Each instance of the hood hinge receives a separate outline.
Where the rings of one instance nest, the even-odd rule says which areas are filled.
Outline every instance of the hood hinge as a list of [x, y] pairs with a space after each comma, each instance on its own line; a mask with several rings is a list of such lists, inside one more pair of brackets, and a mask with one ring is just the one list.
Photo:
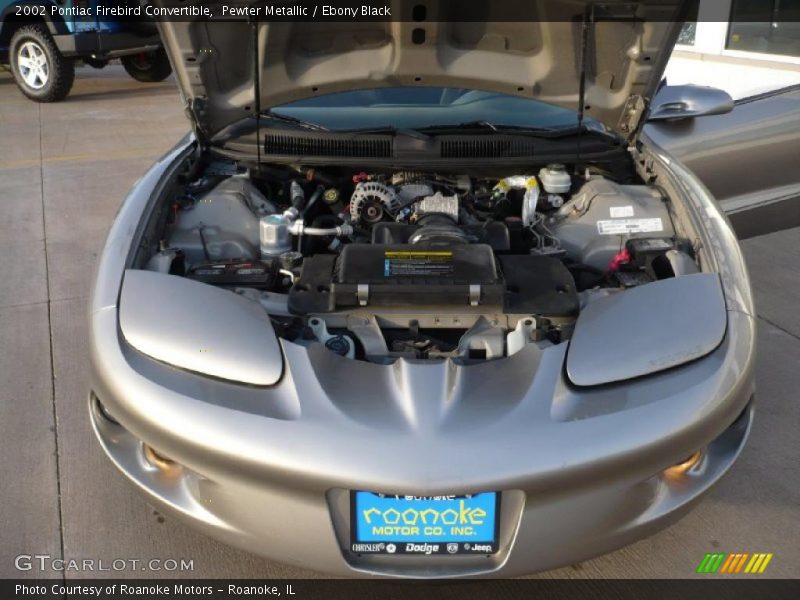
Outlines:
[[206, 123], [207, 111], [207, 101], [205, 97], [194, 97], [185, 105], [185, 113], [192, 123], [196, 139], [202, 147], [206, 147], [208, 140]]
[[638, 133], [642, 118], [648, 108], [648, 104], [644, 97], [640, 95], [632, 95], [627, 100], [618, 126], [619, 130], [625, 134], [629, 142], [633, 140]]

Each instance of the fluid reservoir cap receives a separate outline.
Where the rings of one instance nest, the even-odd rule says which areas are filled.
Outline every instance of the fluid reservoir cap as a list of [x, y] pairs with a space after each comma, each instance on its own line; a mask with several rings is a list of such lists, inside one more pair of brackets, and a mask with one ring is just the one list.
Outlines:
[[324, 202], [329, 205], [332, 205], [339, 201], [340, 197], [340, 193], [338, 189], [334, 188], [328, 188], [324, 193], [323, 198]]
[[281, 266], [283, 269], [290, 270], [298, 266], [303, 260], [303, 256], [301, 252], [295, 251], [284, 252], [284, 253], [280, 255]]
[[571, 188], [571, 178], [564, 165], [560, 164], [551, 164], [546, 167], [541, 169], [539, 173], [539, 177], [545, 190], [549, 194], [564, 194], [569, 192]]
[[346, 356], [350, 350], [350, 341], [341, 335], [337, 335], [328, 339], [325, 343], [326, 348], [341, 356]]

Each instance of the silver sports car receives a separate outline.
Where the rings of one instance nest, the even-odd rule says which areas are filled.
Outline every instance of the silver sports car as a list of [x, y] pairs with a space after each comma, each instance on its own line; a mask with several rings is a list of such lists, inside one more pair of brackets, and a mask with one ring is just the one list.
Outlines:
[[423, 13], [395, 22], [260, 23], [187, 21], [160, 25], [194, 132], [144, 174], [122, 206], [100, 260], [90, 309], [93, 376], [88, 406], [96, 435], [111, 461], [155, 505], [216, 539], [280, 561], [335, 574], [413, 577], [510, 576], [556, 567], [606, 552], [648, 535], [681, 516], [732, 466], [746, 441], [752, 417], [755, 320], [749, 281], [737, 240], [715, 200], [692, 173], [640, 133], [646, 121], [689, 119], [732, 110], [730, 96], [704, 87], [659, 87], [663, 68], [680, 28], [681, 0], [655, 2], [548, 3], [567, 14], [552, 20], [465, 22], [426, 19]]

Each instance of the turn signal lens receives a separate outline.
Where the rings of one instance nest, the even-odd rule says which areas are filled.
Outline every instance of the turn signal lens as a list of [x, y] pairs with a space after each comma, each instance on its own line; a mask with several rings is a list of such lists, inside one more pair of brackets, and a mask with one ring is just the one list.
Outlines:
[[672, 478], [674, 479], [679, 478], [686, 474], [692, 468], [699, 463], [703, 455], [702, 451], [698, 450], [681, 462], [674, 465], [666, 469], [664, 473], [668, 478]]
[[145, 459], [152, 465], [165, 472], [173, 472], [179, 469], [179, 464], [154, 450], [153, 448], [143, 443], [143, 451]]

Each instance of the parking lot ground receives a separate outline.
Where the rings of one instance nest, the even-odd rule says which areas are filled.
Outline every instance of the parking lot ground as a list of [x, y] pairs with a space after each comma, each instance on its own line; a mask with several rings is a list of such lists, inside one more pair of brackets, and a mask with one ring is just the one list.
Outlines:
[[[100, 71], [79, 67], [74, 91], [63, 104], [39, 105], [26, 100], [17, 90], [7, 72], [0, 72], [0, 471], [0, 577], [43, 576], [39, 571], [18, 572], [13, 561], [18, 554], [44, 554], [63, 559], [192, 559], [195, 570], [181, 573], [139, 571], [66, 573], [67, 578], [99, 576], [156, 577], [318, 577], [318, 573], [265, 560], [220, 544], [156, 513], [105, 459], [91, 432], [86, 409], [88, 355], [86, 305], [94, 264], [107, 230], [128, 189], [151, 163], [189, 131], [174, 83], [142, 84], [131, 80], [118, 65]], [[800, 228], [750, 240], [744, 243], [759, 309], [758, 407], [751, 438], [739, 462], [692, 513], [666, 530], [608, 555], [540, 575], [544, 577], [658, 578], [691, 577], [706, 552], [774, 552], [766, 577], [800, 577], [800, 315]]]

